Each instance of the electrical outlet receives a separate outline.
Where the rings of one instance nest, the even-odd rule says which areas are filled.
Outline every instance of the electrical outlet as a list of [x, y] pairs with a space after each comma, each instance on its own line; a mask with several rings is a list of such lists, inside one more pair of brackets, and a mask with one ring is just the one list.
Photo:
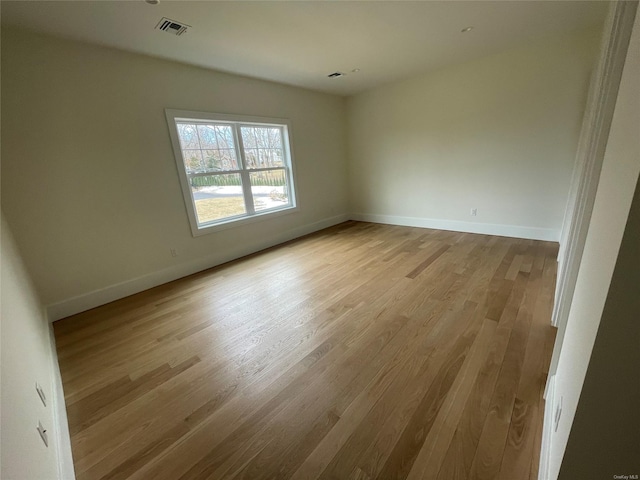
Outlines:
[[38, 394], [42, 402], [45, 407], [47, 406], [46, 401], [46, 397], [44, 392], [41, 386], [36, 382], [35, 387]]
[[473, 216], [477, 216], [477, 208], [472, 208], [470, 212], [470, 215]]
[[556, 404], [556, 409], [554, 415], [554, 431], [557, 432], [558, 427], [562, 412], [562, 405], [563, 397], [561, 396], [559, 401], [557, 405]]
[[171, 248], [170, 251], [172, 257], [176, 257], [178, 256], [177, 252], [175, 248]]
[[43, 426], [40, 421], [38, 421], [37, 430], [40, 435], [40, 436], [46, 447], [48, 447], [48, 440], [47, 431]]

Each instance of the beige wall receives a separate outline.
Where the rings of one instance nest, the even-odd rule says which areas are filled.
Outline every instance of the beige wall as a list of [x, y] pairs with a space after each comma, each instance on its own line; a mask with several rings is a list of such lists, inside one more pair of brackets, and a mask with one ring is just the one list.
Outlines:
[[[11, 29], [2, 30], [3, 100], [3, 145], [2, 204], [38, 288], [55, 319], [185, 275], [343, 220], [351, 213], [361, 219], [537, 238], [556, 239], [562, 216], [589, 74], [598, 40], [597, 30], [555, 39], [470, 62], [352, 97], [346, 109], [342, 98]], [[164, 107], [290, 118], [300, 207], [297, 213], [196, 238], [191, 236], [163, 113]], [[347, 186], [346, 138], [349, 142], [350, 176]], [[478, 208], [478, 217], [469, 217], [469, 208]], [[178, 257], [171, 257], [170, 248], [177, 249]]]
[[[597, 438], [600, 454], [597, 458], [587, 458], [590, 454], [584, 439], [574, 438], [569, 463], [560, 478], [582, 478], [573, 474], [580, 470], [575, 464], [577, 455], [588, 465], [595, 465], [600, 460], [608, 478], [618, 475], [640, 474], [640, 471], [625, 471], [626, 465], [619, 463], [620, 470], [613, 470], [616, 459], [624, 458], [624, 452], [614, 452], [624, 434], [614, 442], [607, 442], [608, 436], [616, 436], [615, 425], [626, 417], [630, 423], [633, 418], [628, 413], [637, 413], [637, 403], [632, 411], [625, 410], [630, 404], [616, 397], [632, 395], [633, 382], [637, 382], [637, 364], [631, 365], [636, 374], [630, 378], [624, 377], [630, 366], [623, 363], [631, 352], [624, 352], [624, 348], [638, 349], [638, 311], [637, 307], [638, 284], [634, 279], [640, 266], [640, 260], [637, 255], [637, 246], [620, 251], [620, 247], [628, 217], [632, 223], [637, 220], [637, 215], [628, 216], [640, 173], [640, 92], [637, 87], [640, 76], [640, 16], [636, 16], [604, 158], [596, 197], [555, 376], [553, 380], [552, 397], [548, 398], [546, 407], [555, 412], [558, 405], [562, 404], [562, 412], [557, 430], [551, 434], [549, 466], [549, 479], [557, 479], [570, 432], [580, 402], [581, 414], [576, 425], [576, 435], [584, 431], [584, 423], [592, 422], [591, 428], [603, 421], [606, 429], [592, 433]], [[629, 391], [608, 391], [611, 384], [628, 385]], [[617, 300], [625, 303], [610, 306], [604, 310], [608, 294], [611, 303]], [[625, 279], [624, 270], [629, 267], [636, 273]], [[616, 260], [623, 263], [616, 273], [617, 279], [613, 276]], [[634, 226], [627, 226], [627, 234], [633, 239]], [[587, 478], [604, 478], [592, 470]], [[611, 377], [607, 383], [603, 376], [603, 367]], [[597, 341], [599, 346], [592, 357], [592, 351]], [[588, 366], [590, 378], [585, 382]], [[614, 368], [621, 361], [621, 370]], [[594, 388], [601, 390], [594, 397]], [[627, 335], [622, 343], [616, 342]], [[603, 404], [607, 406], [602, 410], [598, 410]]]
[[[1, 437], [0, 477], [4, 480], [17, 480], [73, 478], [73, 469], [67, 428], [56, 357], [52, 349], [50, 326], [46, 320], [45, 313], [29, 277], [3, 215], [1, 221], [0, 258], [1, 280], [1, 325], [1, 416], [2, 420]], [[39, 420], [47, 430], [50, 445], [46, 448], [36, 429]], [[42, 386], [47, 398], [47, 407], [43, 405], [35, 389], [36, 381]]]
[[[53, 306], [54, 319], [214, 265], [345, 219], [347, 211], [344, 105], [342, 97], [216, 72], [134, 54], [3, 28], [2, 35], [2, 205], [44, 303]], [[293, 149], [297, 178], [298, 212], [196, 238], [191, 236], [163, 109], [168, 108], [286, 118], [291, 120]], [[179, 257], [173, 258], [169, 249], [176, 248]]]
[[[550, 39], [413, 78], [352, 97], [348, 101], [348, 134], [350, 171], [351, 211], [363, 219], [411, 225], [558, 240], [591, 70], [595, 61], [601, 31], [590, 29], [579, 34]], [[477, 217], [470, 216], [471, 208], [477, 208]]]

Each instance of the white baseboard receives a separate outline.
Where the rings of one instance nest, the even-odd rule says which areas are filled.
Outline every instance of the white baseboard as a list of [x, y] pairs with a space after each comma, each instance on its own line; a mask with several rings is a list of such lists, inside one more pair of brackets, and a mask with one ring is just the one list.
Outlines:
[[52, 322], [154, 287], [222, 264], [279, 244], [343, 222], [350, 219], [360, 221], [464, 232], [540, 240], [558, 241], [559, 233], [555, 230], [542, 228], [467, 222], [448, 220], [358, 213], [358, 214], [343, 214], [299, 227], [250, 247], [240, 247], [231, 251], [221, 252], [174, 266], [55, 303], [47, 306], [48, 319]]
[[52, 380], [51, 393], [52, 391], [51, 406], [54, 422], [54, 446], [57, 458], [58, 472], [58, 479], [63, 480], [75, 480], [75, 474], [67, 415], [61, 375], [59, 367], [53, 326], [49, 323], [49, 333], [51, 346]]
[[378, 223], [435, 229], [471, 233], [475, 233], [500, 236], [559, 242], [559, 231], [552, 229], [511, 225], [469, 222], [450, 220], [400, 216], [357, 213], [351, 215], [351, 219], [355, 220]]
[[549, 471], [551, 446], [551, 442], [553, 430], [553, 415], [554, 417], [553, 407], [555, 403], [555, 375], [549, 375], [544, 393], [545, 404], [542, 436], [541, 443], [540, 460], [538, 472], [538, 480], [549, 480]]
[[157, 286], [222, 264], [285, 242], [346, 221], [350, 219], [349, 214], [342, 214], [290, 230], [279, 235], [249, 247], [240, 247], [232, 251], [221, 252], [154, 272], [129, 280], [68, 299], [47, 306], [47, 315], [51, 322], [64, 318]]

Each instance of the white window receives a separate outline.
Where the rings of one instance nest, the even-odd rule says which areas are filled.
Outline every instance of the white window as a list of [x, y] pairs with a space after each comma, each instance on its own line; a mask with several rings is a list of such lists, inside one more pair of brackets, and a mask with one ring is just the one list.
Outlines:
[[281, 119], [237, 116], [173, 110], [165, 110], [185, 202], [193, 234], [199, 235], [240, 222], [244, 222], [294, 209], [296, 205], [288, 121]]

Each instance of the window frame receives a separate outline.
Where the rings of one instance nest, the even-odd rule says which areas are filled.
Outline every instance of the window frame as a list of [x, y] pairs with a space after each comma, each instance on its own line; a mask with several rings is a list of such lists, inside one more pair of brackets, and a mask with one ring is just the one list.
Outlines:
[[[223, 114], [173, 109], [165, 109], [165, 114], [184, 201], [191, 230], [194, 237], [211, 233], [229, 228], [267, 219], [298, 211], [298, 203], [296, 193], [296, 180], [291, 138], [291, 124], [288, 119], [242, 115]], [[238, 169], [189, 174], [185, 165], [177, 126], [177, 122], [212, 123], [231, 124]], [[244, 200], [246, 213], [204, 223], [199, 222], [189, 180], [191, 176], [225, 175], [226, 174], [240, 175], [242, 186], [242, 195]], [[283, 167], [247, 168], [244, 147], [240, 130], [241, 126], [274, 127], [280, 129], [282, 137]], [[254, 172], [269, 171], [283, 170], [290, 202], [284, 207], [256, 211], [251, 187], [250, 174]]]

